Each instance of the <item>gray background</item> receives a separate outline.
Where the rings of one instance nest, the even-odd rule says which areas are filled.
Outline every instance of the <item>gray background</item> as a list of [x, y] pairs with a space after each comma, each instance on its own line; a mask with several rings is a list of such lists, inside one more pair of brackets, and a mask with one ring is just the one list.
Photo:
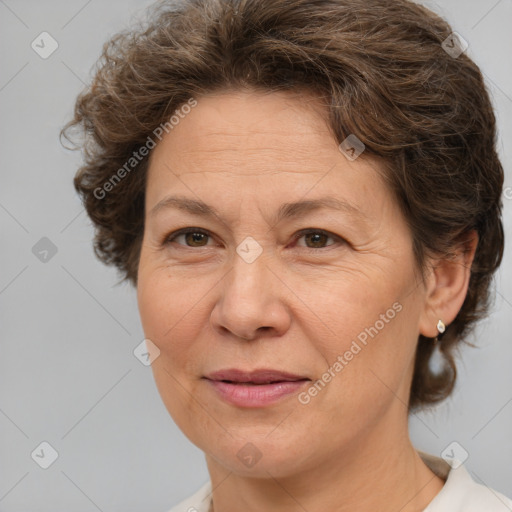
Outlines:
[[[63, 150], [58, 139], [58, 131], [71, 116], [74, 99], [90, 76], [92, 67], [106, 39], [138, 17], [150, 2], [130, 0], [104, 2], [77, 0], [70, 1], [0, 0], [1, 57], [0, 70], [0, 168], [2, 185], [0, 189], [0, 342], [0, 511], [165, 511], [208, 479], [203, 456], [176, 427], [161, 402], [149, 368], [142, 365], [131, 352], [144, 338], [138, 317], [135, 293], [128, 285], [118, 285], [115, 269], [102, 266], [94, 257], [91, 246], [93, 230], [72, 187], [72, 179], [81, 155]], [[416, 447], [437, 455], [455, 440], [470, 453], [466, 465], [475, 479], [512, 497], [512, 393], [510, 328], [512, 312], [512, 249], [508, 242], [504, 263], [496, 281], [497, 294], [493, 314], [478, 329], [478, 349], [466, 348], [459, 364], [460, 376], [454, 397], [430, 412], [412, 415], [409, 423]], [[506, 169], [505, 231], [512, 235], [512, 61], [510, 54], [512, 47], [512, 0], [444, 0], [424, 3], [447, 18], [470, 45], [468, 52], [484, 70], [498, 115], [500, 152]], [[31, 49], [31, 43], [43, 31], [49, 32], [60, 47], [45, 61]], [[30, 456], [43, 440], [51, 444], [60, 456], [44, 471]], [[58, 250], [43, 263], [31, 250], [42, 237], [48, 237]]]

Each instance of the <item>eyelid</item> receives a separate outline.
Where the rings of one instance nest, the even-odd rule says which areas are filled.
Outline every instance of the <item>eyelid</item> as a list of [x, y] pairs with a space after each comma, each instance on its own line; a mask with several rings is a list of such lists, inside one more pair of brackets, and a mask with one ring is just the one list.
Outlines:
[[[163, 238], [161, 245], [165, 245], [171, 242], [176, 238], [181, 235], [189, 233], [199, 233], [204, 234], [208, 236], [213, 239], [214, 237], [212, 233], [208, 230], [203, 228], [186, 227], [167, 234]], [[178, 244], [184, 247], [194, 249], [182, 244]]]
[[295, 241], [305, 235], [312, 233], [317, 233], [322, 234], [339, 241], [344, 241], [344, 239], [340, 236], [320, 228], [307, 228], [300, 230], [299, 230], [293, 237]]
[[[189, 233], [199, 233], [204, 234], [213, 239], [214, 235], [209, 230], [202, 228], [186, 227], [165, 235], [160, 245], [166, 245], [175, 240], [178, 236]], [[348, 243], [345, 239], [340, 236], [320, 228], [305, 228], [300, 230], [293, 235], [293, 241], [294, 243], [305, 235], [312, 233], [319, 233], [331, 238], [336, 242], [344, 244]], [[314, 247], [300, 246], [303, 250], [316, 252], [327, 249], [337, 244], [330, 244], [325, 247], [315, 248]], [[198, 248], [190, 247], [184, 244], [178, 244], [181, 246], [188, 249], [196, 249]], [[198, 246], [201, 247], [210, 247], [208, 246]]]

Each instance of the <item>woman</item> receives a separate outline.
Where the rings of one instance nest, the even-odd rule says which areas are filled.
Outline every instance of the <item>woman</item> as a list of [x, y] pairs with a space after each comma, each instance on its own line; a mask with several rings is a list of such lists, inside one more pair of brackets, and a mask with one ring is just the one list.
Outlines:
[[[166, 408], [187, 437], [205, 453], [211, 481], [171, 511], [278, 511], [510, 511], [512, 500], [473, 481], [464, 467], [461, 446], [450, 446], [442, 458], [415, 451], [408, 434], [408, 412], [444, 400], [453, 390], [456, 374], [453, 352], [487, 308], [490, 281], [502, 258], [501, 194], [504, 174], [495, 149], [495, 118], [479, 69], [464, 53], [464, 43], [439, 16], [407, 0], [198, 0], [160, 5], [147, 27], [117, 35], [106, 46], [92, 85], [77, 100], [75, 116], [67, 128], [77, 125], [85, 129], [85, 161], [74, 182], [96, 227], [95, 251], [104, 262], [114, 264], [135, 287], [153, 375]], [[435, 350], [444, 356], [445, 366], [437, 373], [430, 363]]]

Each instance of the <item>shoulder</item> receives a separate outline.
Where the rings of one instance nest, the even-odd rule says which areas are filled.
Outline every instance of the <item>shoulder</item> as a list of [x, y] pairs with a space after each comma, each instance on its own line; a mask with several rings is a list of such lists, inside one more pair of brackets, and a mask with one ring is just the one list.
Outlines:
[[[495, 490], [485, 485], [476, 482], [472, 477], [464, 465], [459, 463], [452, 466], [446, 473], [446, 480], [443, 488], [427, 507], [423, 512], [512, 512], [512, 500]], [[445, 462], [441, 459], [436, 458], [438, 463], [435, 469], [438, 470], [440, 465]], [[429, 466], [434, 470], [434, 465], [430, 462]]]
[[211, 483], [212, 482], [208, 481], [197, 491], [195, 493], [179, 503], [169, 510], [168, 512], [208, 512], [209, 507], [211, 498]]

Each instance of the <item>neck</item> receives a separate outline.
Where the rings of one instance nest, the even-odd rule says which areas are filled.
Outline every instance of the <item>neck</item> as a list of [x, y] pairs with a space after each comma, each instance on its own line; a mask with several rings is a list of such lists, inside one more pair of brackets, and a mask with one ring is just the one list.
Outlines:
[[403, 429], [396, 429], [396, 423], [390, 422], [389, 428], [384, 424], [368, 433], [364, 433], [345, 450], [329, 454], [322, 463], [287, 476], [276, 478], [272, 477], [272, 468], [267, 468], [268, 478], [243, 476], [230, 471], [208, 456], [206, 458], [212, 483], [214, 512], [232, 512], [243, 510], [250, 512], [265, 510], [271, 512], [317, 512], [328, 510], [339, 512], [366, 512], [373, 509], [382, 512], [418, 512], [424, 510], [444, 485], [444, 481], [435, 475], [423, 462], [411, 443], [407, 432], [407, 417]]

